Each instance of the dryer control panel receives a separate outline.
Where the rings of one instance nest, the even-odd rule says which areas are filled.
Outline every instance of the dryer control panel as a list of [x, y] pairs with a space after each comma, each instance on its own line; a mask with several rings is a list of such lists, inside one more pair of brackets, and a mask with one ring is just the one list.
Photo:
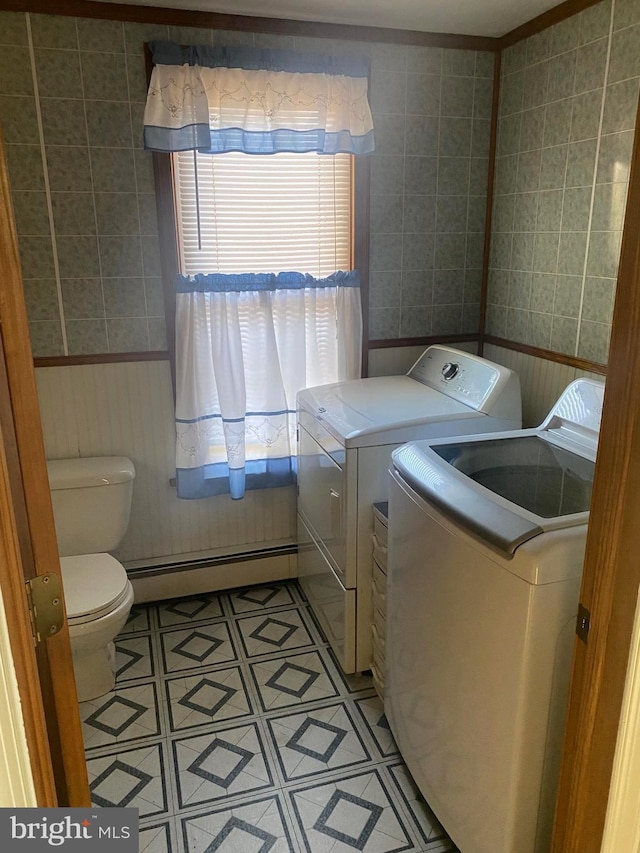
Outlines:
[[499, 397], [509, 392], [508, 386], [514, 383], [519, 384], [514, 374], [507, 368], [466, 352], [439, 345], [432, 345], [422, 354], [407, 374], [411, 378], [467, 405], [475, 410], [487, 412], [492, 411]]

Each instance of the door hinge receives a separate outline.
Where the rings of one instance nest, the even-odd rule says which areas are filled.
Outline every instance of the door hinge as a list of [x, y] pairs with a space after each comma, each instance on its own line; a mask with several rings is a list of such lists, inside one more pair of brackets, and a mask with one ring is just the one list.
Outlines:
[[59, 632], [64, 623], [64, 613], [61, 578], [55, 573], [48, 573], [37, 576], [25, 582], [33, 637], [35, 645]]
[[587, 609], [580, 603], [578, 607], [578, 611], [576, 629], [576, 634], [580, 640], [587, 644], [590, 627], [590, 621], [591, 615], [589, 610]]

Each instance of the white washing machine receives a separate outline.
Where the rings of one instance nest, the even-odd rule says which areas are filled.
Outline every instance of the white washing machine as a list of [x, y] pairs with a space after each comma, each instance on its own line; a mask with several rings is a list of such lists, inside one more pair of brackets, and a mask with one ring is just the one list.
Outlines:
[[520, 381], [512, 371], [471, 354], [435, 344], [426, 350], [406, 375], [363, 379], [306, 389], [298, 394], [298, 572], [301, 584], [345, 672], [363, 671], [372, 665], [372, 562], [373, 502], [387, 500], [388, 470], [391, 451], [403, 443], [417, 438], [480, 433], [521, 427]]
[[496, 435], [411, 443], [393, 453], [389, 500], [389, 517], [385, 710], [400, 750], [421, 792], [462, 853], [549, 853], [593, 474], [604, 388], [603, 384], [579, 379], [568, 386], [541, 427]]

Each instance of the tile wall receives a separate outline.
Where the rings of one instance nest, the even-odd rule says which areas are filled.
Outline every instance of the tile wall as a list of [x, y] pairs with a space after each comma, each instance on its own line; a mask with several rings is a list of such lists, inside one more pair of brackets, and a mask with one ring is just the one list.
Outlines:
[[372, 54], [371, 96], [377, 147], [371, 163], [370, 339], [385, 339], [478, 332], [483, 250], [494, 57], [491, 53], [432, 48], [388, 47], [380, 52], [377, 45]]
[[606, 0], [504, 51], [503, 58], [488, 301], [487, 330], [489, 334], [606, 364], [640, 78], [640, 4], [634, 0]]
[[38, 356], [164, 349], [166, 345], [151, 155], [142, 150], [141, 134], [146, 85], [143, 43], [153, 38], [171, 38], [182, 42], [250, 44], [307, 51], [365, 53], [372, 59], [372, 100], [378, 150], [372, 160], [371, 249], [371, 338], [388, 338], [477, 331], [491, 100], [492, 54], [183, 28], [158, 27], [93, 19], [0, 12], [0, 116], [4, 129], [34, 353]]
[[145, 34], [116, 22], [30, 14], [30, 34], [26, 15], [4, 12], [0, 14], [0, 114], [3, 123], [33, 349], [37, 356], [82, 354], [165, 349], [166, 343], [151, 156], [140, 149], [145, 72], [142, 44]]

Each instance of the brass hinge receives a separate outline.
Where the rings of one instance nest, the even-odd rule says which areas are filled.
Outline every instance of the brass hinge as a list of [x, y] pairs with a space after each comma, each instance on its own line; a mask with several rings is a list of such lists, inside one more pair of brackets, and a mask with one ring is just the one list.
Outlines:
[[33, 578], [25, 582], [33, 637], [35, 645], [59, 632], [64, 623], [64, 611], [62, 601], [62, 586], [60, 577], [54, 573], [48, 573]]
[[591, 615], [589, 610], [580, 603], [578, 607], [578, 611], [576, 629], [576, 633], [579, 639], [583, 641], [586, 645], [588, 642], [588, 636], [590, 628], [590, 621]]

